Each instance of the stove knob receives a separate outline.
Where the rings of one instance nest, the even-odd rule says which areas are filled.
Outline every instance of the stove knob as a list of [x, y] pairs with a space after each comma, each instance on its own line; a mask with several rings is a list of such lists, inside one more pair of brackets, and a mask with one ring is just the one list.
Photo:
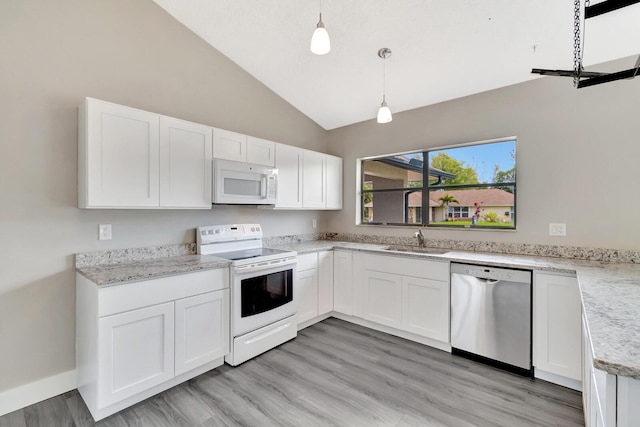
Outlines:
[[213, 230], [208, 230], [208, 234], [213, 234]]
[[260, 232], [258, 231], [260, 231], [260, 227], [258, 227], [260, 226], [256, 227], [256, 231]]
[[251, 227], [251, 231], [254, 232], [256, 231], [256, 228], [255, 227]]
[[203, 236], [205, 236], [207, 234], [206, 231], [207, 230], [201, 230], [200, 234]]

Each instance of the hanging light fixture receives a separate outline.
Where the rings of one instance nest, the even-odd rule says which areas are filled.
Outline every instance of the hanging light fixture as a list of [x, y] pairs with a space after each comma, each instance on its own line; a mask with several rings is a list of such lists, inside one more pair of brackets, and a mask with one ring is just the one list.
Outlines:
[[310, 47], [311, 52], [318, 55], [324, 55], [330, 51], [330, 40], [329, 35], [322, 20], [321, 3], [320, 1], [320, 14], [319, 21], [315, 30], [312, 36]]
[[392, 114], [390, 109], [387, 105], [386, 100], [386, 59], [391, 56], [391, 49], [385, 48], [381, 48], [378, 52], [378, 56], [383, 59], [383, 99], [377, 114], [377, 123], [387, 123], [392, 121]]

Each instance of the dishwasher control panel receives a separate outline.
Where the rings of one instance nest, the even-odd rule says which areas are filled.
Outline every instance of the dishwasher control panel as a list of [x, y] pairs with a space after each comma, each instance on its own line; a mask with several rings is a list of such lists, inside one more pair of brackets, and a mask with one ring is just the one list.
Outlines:
[[455, 263], [451, 263], [451, 273], [466, 275], [479, 278], [503, 281], [511, 281], [527, 283], [531, 282], [531, 271], [516, 270], [503, 268]]

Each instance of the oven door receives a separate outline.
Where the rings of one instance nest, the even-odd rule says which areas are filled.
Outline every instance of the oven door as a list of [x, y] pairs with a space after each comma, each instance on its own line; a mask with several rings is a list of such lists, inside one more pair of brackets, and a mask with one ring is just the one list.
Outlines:
[[286, 265], [281, 264], [273, 267], [250, 272], [232, 273], [232, 328], [233, 336], [236, 337], [255, 330], [296, 314], [296, 305], [293, 290], [293, 281], [296, 276], [296, 260]]
[[277, 170], [263, 166], [236, 162], [224, 160], [215, 159], [214, 164], [213, 199], [215, 204], [275, 204], [276, 200]]

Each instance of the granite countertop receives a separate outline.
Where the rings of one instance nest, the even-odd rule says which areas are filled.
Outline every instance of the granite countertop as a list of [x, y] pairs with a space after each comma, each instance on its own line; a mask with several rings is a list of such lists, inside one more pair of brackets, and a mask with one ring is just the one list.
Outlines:
[[489, 265], [499, 267], [520, 268], [553, 273], [577, 274], [581, 295], [583, 308], [592, 342], [594, 359], [594, 367], [611, 374], [629, 377], [640, 380], [640, 265], [631, 263], [617, 263], [534, 256], [491, 254], [476, 252], [452, 251], [441, 254], [416, 252], [388, 251], [389, 245], [378, 245], [333, 241], [314, 241], [272, 246], [273, 247], [297, 251], [299, 254], [340, 248], [397, 256]]
[[159, 258], [114, 264], [108, 264], [78, 267], [76, 271], [99, 286], [105, 286], [150, 279], [171, 275], [188, 273], [197, 271], [229, 267], [230, 261], [210, 255], [183, 255], [169, 257]]

